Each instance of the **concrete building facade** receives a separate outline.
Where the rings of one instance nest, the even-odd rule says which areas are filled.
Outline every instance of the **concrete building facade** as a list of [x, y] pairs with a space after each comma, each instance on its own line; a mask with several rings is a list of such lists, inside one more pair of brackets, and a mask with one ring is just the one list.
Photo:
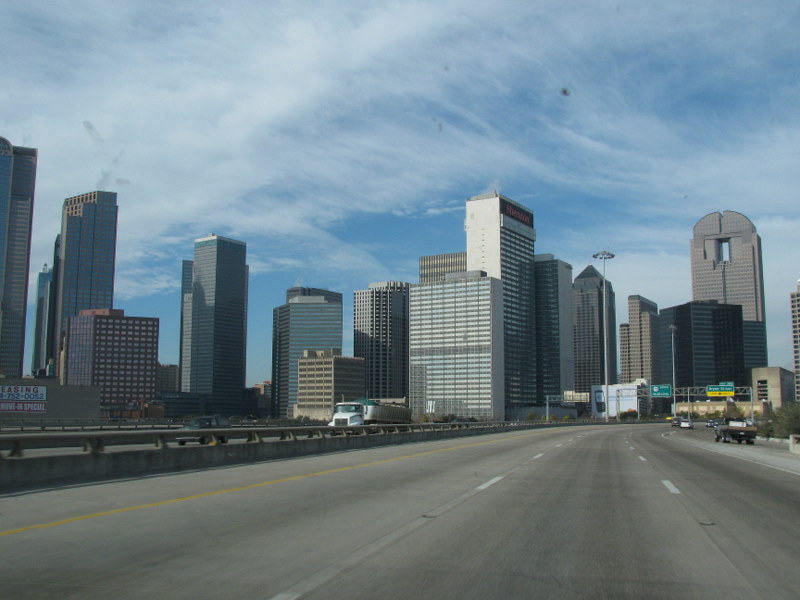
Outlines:
[[0, 374], [6, 377], [22, 377], [23, 367], [31, 234], [38, 153], [36, 149], [14, 146], [5, 138], [0, 137], [0, 307]]
[[465, 226], [467, 242], [467, 269], [471, 272], [482, 271], [490, 278], [499, 279], [502, 283], [504, 326], [504, 364], [506, 417], [515, 418], [527, 414], [529, 407], [537, 403], [536, 388], [535, 278], [534, 249], [536, 236], [533, 213], [525, 207], [496, 192], [473, 197], [467, 200]]
[[656, 348], [654, 336], [656, 332], [655, 322], [658, 316], [658, 308], [656, 303], [638, 295], [630, 295], [628, 299], [628, 323], [620, 325], [620, 378], [622, 382], [632, 382], [637, 379], [644, 379], [651, 383], [654, 377], [656, 358], [655, 354]]
[[347, 402], [365, 398], [365, 360], [360, 357], [342, 357], [340, 350], [304, 350], [298, 362], [297, 400], [294, 409], [294, 418], [304, 417], [327, 422], [332, 418], [334, 406], [337, 402]]
[[107, 309], [89, 309], [69, 318], [66, 338], [67, 386], [93, 386], [100, 389], [101, 407], [104, 416], [119, 416], [142, 417], [146, 405], [156, 400], [156, 388], [158, 361], [159, 320], [155, 318], [125, 316], [123, 310]]
[[503, 299], [502, 282], [479, 271], [448, 274], [444, 282], [410, 286], [409, 319], [409, 339], [410, 371], [409, 404], [415, 417], [425, 416], [432, 418], [449, 415], [484, 420], [500, 420], [504, 419], [505, 401]]
[[779, 367], [760, 367], [752, 370], [752, 389], [756, 402], [762, 404], [766, 403], [771, 409], [775, 410], [795, 401], [795, 375], [792, 371]]
[[446, 274], [456, 272], [462, 272], [467, 270], [467, 252], [456, 252], [443, 254], [424, 256], [419, 258], [419, 283], [438, 283], [444, 281]]
[[377, 399], [388, 398], [408, 398], [408, 334], [409, 328], [408, 319], [409, 283], [391, 281], [370, 284], [367, 290], [354, 291], [354, 356], [363, 358], [365, 362], [366, 378], [366, 392], [369, 398]]

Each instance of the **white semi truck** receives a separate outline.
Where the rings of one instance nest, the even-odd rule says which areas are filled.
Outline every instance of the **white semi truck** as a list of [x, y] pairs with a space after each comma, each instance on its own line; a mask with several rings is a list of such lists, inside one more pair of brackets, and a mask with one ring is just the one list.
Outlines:
[[397, 404], [382, 404], [374, 400], [361, 399], [350, 402], [336, 403], [334, 414], [328, 426], [355, 426], [377, 424], [403, 424], [411, 422], [411, 411], [409, 407]]

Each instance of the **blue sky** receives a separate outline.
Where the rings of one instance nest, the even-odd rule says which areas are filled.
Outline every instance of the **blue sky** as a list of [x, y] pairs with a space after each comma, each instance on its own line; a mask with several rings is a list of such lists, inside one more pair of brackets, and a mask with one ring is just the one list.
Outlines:
[[606, 272], [617, 293], [618, 322], [627, 322], [626, 296], [639, 293], [665, 307], [690, 301], [689, 241], [693, 224], [711, 211], [736, 210], [751, 218], [763, 240], [770, 364], [792, 367], [789, 297], [800, 275], [800, 5], [794, 1], [738, 2], [698, 0], [665, 3], [540, 1], [338, 2], [4, 1], [0, 7], [0, 37], [5, 43], [0, 66], [0, 134], [14, 144], [40, 149], [31, 262], [31, 283], [44, 263], [50, 263], [63, 198], [96, 189], [117, 191], [120, 206], [115, 304], [129, 315], [161, 318], [160, 361], [177, 363], [180, 262], [192, 258], [193, 240], [213, 232], [247, 242], [250, 271], [247, 384], [270, 378], [271, 310], [283, 302], [286, 288], [298, 284], [337, 290], [345, 296], [345, 352], [352, 351], [352, 293], [378, 280], [416, 281], [419, 255], [464, 250], [464, 202], [468, 197], [495, 189], [534, 210], [538, 253], [550, 253], [572, 264], [576, 276], [601, 248], [616, 253]]

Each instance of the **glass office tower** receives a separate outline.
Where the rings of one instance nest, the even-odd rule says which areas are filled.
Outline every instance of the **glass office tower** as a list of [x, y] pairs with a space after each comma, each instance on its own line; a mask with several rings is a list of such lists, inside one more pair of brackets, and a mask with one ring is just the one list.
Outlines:
[[65, 364], [62, 354], [66, 351], [64, 342], [69, 317], [78, 315], [81, 310], [97, 308], [113, 308], [117, 222], [118, 209], [116, 192], [96, 191], [65, 199], [63, 206], [58, 265], [54, 352], [61, 382], [66, 381]]
[[249, 269], [246, 263], [246, 243], [213, 234], [195, 241], [194, 261], [183, 261], [182, 284], [181, 354], [181, 391], [206, 395], [206, 410], [227, 416], [241, 413], [246, 374], [246, 347], [248, 287]]
[[287, 303], [273, 309], [272, 372], [272, 404], [280, 418], [293, 417], [297, 397], [298, 363], [305, 350], [332, 350], [341, 352], [343, 328], [342, 297], [341, 293], [313, 288], [294, 287], [287, 290]]
[[0, 307], [0, 375], [17, 378], [22, 376], [31, 233], [37, 161], [37, 150], [33, 148], [17, 147], [4, 138], [0, 138]]

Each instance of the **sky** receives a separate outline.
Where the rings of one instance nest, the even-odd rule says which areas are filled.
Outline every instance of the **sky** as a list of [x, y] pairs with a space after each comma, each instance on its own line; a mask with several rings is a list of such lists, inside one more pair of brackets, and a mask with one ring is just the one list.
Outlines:
[[[576, 277], [602, 248], [616, 254], [605, 267], [616, 294], [618, 324], [627, 322], [627, 295], [644, 295], [663, 308], [691, 301], [689, 246], [693, 224], [712, 211], [737, 210], [752, 220], [762, 240], [770, 365], [793, 368], [789, 295], [797, 289], [800, 267], [800, 7], [795, 0], [730, 3], [726, 0], [674, 0], [668, 3], [549, 0], [530, 1], [207, 1], [5, 0], [0, 6], [0, 39], [5, 40], [0, 70], [0, 135], [15, 145], [39, 149], [31, 259], [30, 314], [38, 271], [51, 262], [64, 198], [99, 189], [118, 192], [119, 209], [115, 304], [128, 315], [160, 318], [160, 362], [178, 363], [181, 260], [193, 258], [193, 241], [212, 232], [246, 242], [250, 269], [247, 384], [270, 379], [272, 311], [293, 285], [327, 288], [344, 294], [344, 354], [352, 353], [352, 293], [380, 280], [418, 281], [419, 256], [465, 250], [464, 218], [466, 198], [495, 190], [533, 210], [537, 250], [569, 262]], [[31, 318], [25, 367], [29, 369]]]

